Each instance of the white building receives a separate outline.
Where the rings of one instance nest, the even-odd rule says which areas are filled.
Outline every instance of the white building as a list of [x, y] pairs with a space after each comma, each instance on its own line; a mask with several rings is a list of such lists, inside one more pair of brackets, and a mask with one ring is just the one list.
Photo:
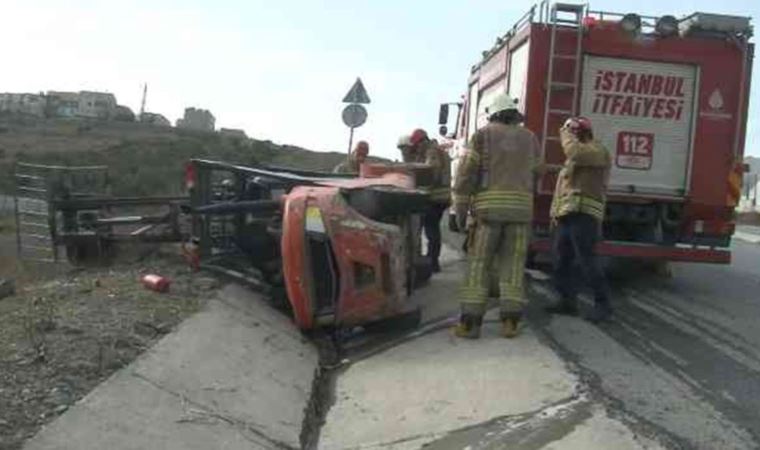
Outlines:
[[44, 95], [40, 94], [16, 93], [0, 93], [0, 112], [4, 112], [29, 115], [39, 117], [44, 117], [45, 113], [46, 101]]

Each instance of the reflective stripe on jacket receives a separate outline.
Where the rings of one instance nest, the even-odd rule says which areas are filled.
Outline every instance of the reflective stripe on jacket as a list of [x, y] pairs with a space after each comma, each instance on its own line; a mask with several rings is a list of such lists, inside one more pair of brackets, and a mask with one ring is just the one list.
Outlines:
[[443, 149], [434, 140], [430, 140], [423, 144], [422, 150], [418, 152], [419, 157], [418, 161], [432, 168], [432, 181], [430, 185], [421, 187], [427, 190], [432, 200], [437, 203], [444, 204], [449, 204], [451, 197], [451, 190], [450, 186], [451, 174], [451, 162], [447, 151]]
[[611, 163], [610, 155], [602, 145], [595, 141], [581, 143], [566, 134], [562, 135], [562, 143], [566, 158], [564, 165], [558, 176], [551, 208], [551, 217], [557, 218], [573, 213], [582, 213], [590, 215], [600, 221], [604, 220], [606, 197], [606, 190], [609, 178]]
[[475, 133], [458, 168], [454, 188], [454, 201], [459, 204], [469, 204], [476, 218], [500, 222], [531, 222], [533, 209], [534, 174], [542, 166], [539, 162], [540, 149], [535, 135], [529, 130], [523, 127], [492, 122]]

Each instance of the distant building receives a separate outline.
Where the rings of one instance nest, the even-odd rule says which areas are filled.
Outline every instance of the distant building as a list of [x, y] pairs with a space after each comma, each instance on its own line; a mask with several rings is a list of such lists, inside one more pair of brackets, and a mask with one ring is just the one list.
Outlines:
[[220, 133], [225, 136], [233, 137], [243, 139], [247, 139], [247, 136], [244, 130], [240, 129], [225, 128], [221, 128]]
[[115, 96], [109, 93], [94, 92], [88, 91], [81, 91], [79, 94], [79, 102], [78, 117], [109, 120], [115, 115], [117, 107], [117, 102]]
[[117, 112], [117, 102], [115, 96], [109, 93], [87, 91], [73, 92], [49, 91], [47, 95], [47, 115], [50, 117], [77, 117], [106, 120], [112, 119]]
[[10, 93], [0, 93], [0, 112], [4, 112], [16, 114], [22, 114], [40, 117], [45, 117], [46, 100], [44, 94]]
[[154, 125], [159, 126], [167, 127], [171, 127], [171, 122], [164, 116], [160, 114], [156, 113], [144, 112], [140, 117], [140, 122]]
[[48, 117], [77, 117], [79, 110], [79, 93], [75, 92], [48, 91], [47, 100], [46, 113]]
[[178, 119], [176, 124], [177, 128], [188, 129], [202, 131], [215, 131], [215, 117], [207, 110], [192, 107], [185, 109], [184, 116], [182, 119]]

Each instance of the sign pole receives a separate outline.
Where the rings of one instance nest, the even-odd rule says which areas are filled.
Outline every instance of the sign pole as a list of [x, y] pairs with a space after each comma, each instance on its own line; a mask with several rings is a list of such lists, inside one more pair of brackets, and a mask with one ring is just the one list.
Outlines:
[[348, 148], [347, 154], [347, 158], [350, 160], [353, 142], [354, 132], [355, 127], [350, 127], [350, 134]]
[[347, 161], [350, 164], [354, 133], [355, 128], [362, 126], [366, 122], [367, 116], [367, 110], [361, 105], [370, 103], [369, 97], [363, 84], [359, 77], [343, 99], [343, 103], [349, 103], [343, 110], [342, 117], [344, 124], [350, 128], [349, 140], [347, 154]]

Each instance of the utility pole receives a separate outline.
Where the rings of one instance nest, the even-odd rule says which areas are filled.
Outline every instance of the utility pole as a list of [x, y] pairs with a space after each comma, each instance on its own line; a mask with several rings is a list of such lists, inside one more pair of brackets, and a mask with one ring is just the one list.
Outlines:
[[144, 113], [145, 113], [145, 109], [147, 93], [147, 82], [145, 82], [143, 87], [143, 91], [141, 105], [139, 117], [139, 121], [142, 122]]

